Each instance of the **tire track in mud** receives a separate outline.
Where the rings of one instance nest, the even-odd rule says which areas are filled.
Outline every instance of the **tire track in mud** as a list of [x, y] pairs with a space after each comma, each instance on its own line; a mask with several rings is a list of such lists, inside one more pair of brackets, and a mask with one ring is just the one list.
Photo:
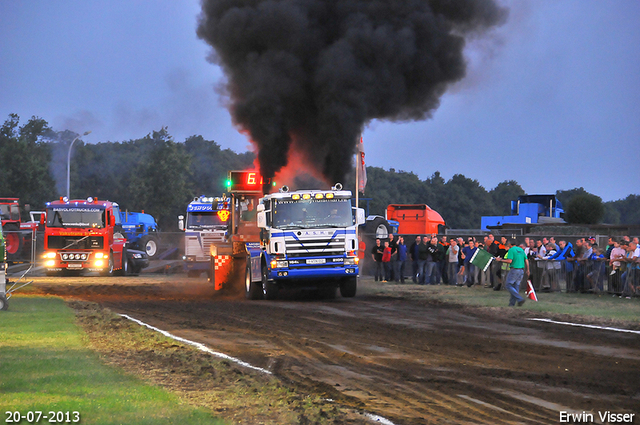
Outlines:
[[640, 342], [633, 336], [611, 336], [598, 331], [550, 329], [548, 325], [467, 313], [458, 308], [404, 301], [359, 297], [349, 300], [291, 300], [271, 302], [254, 302], [214, 296], [207, 285], [192, 284], [186, 292], [180, 284], [160, 285], [147, 281], [137, 285], [49, 285], [44, 288], [46, 292], [89, 299], [183, 337], [203, 343], [262, 368], [268, 368], [283, 380], [351, 406], [363, 408], [390, 419], [396, 424], [441, 423], [533, 424], [558, 423], [558, 408], [565, 406], [567, 410], [610, 410], [627, 411], [640, 404], [640, 396], [636, 383], [640, 381]]
[[[365, 350], [377, 341], [366, 344], [347, 342], [344, 350], [334, 344], [334, 339], [344, 343], [350, 339], [350, 332], [331, 329], [331, 342], [324, 335], [319, 338], [300, 337], [290, 332], [280, 331], [287, 328], [281, 323], [266, 327], [256, 322], [256, 317], [229, 317], [216, 311], [217, 318], [211, 317], [205, 321], [217, 322], [224, 321], [226, 330], [239, 334], [249, 334], [252, 338], [266, 340], [271, 347], [258, 364], [262, 367], [274, 367], [269, 361], [275, 357], [279, 364], [274, 372], [283, 378], [304, 387], [335, 397], [337, 391], [346, 396], [342, 401], [362, 407], [391, 419], [398, 423], [424, 423], [428, 420], [433, 420], [505, 424], [520, 423], [524, 420], [528, 423], [549, 423], [556, 417], [552, 414], [540, 415], [540, 409], [530, 406], [524, 407], [520, 400], [511, 399], [485, 389], [458, 383], [455, 378], [442, 377], [442, 372], [427, 368], [416, 370], [415, 359], [419, 359], [425, 352], [419, 349], [403, 349], [404, 353], [392, 353], [392, 347], [382, 347], [390, 354], [382, 355]], [[164, 317], [150, 316], [148, 320], [158, 320], [173, 325], [180, 316], [170, 317], [178, 310], [186, 311], [180, 306]], [[300, 334], [309, 335], [308, 327], [318, 322], [303, 317], [302, 321], [312, 322], [302, 326], [300, 318], [296, 323]], [[234, 353], [233, 343], [224, 351], [242, 357], [244, 350]], [[406, 372], [412, 370], [427, 378], [416, 377]], [[460, 396], [482, 399], [482, 404]], [[199, 329], [208, 327], [200, 322]], [[194, 339], [194, 333], [189, 331], [189, 337]], [[401, 357], [408, 360], [398, 362]]]

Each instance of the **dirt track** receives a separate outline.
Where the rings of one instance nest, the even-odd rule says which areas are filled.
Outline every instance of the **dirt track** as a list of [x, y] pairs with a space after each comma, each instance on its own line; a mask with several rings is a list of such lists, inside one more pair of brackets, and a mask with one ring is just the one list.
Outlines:
[[344, 404], [365, 409], [399, 424], [447, 423], [526, 424], [558, 424], [560, 411], [593, 412], [597, 420], [599, 411], [635, 413], [634, 423], [640, 423], [640, 336], [636, 334], [563, 326], [514, 318], [509, 319], [450, 306], [369, 296], [364, 283], [354, 299], [319, 299], [291, 294], [285, 300], [253, 302], [215, 295], [205, 279], [158, 275], [133, 278], [36, 278], [35, 287], [41, 292], [94, 301], [153, 325], [272, 371], [284, 381], [317, 393]]

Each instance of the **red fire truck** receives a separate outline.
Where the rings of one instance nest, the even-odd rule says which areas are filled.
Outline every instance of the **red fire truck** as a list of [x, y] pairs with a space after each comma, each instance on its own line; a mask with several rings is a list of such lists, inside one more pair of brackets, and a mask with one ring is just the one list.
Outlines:
[[111, 275], [115, 272], [119, 274], [126, 274], [128, 266], [125, 244], [126, 240], [122, 231], [121, 218], [118, 204], [110, 201], [104, 201], [89, 197], [85, 200], [69, 200], [65, 197], [59, 200], [47, 203], [46, 213], [44, 265], [48, 275], [54, 275], [66, 272], [98, 272], [107, 276]]

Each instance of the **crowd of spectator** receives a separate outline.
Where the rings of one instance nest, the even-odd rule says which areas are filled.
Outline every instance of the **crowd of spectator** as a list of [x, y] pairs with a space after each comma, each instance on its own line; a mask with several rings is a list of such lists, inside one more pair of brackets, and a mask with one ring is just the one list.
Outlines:
[[[508, 261], [504, 261], [510, 243], [505, 236], [497, 240], [493, 234], [488, 234], [480, 240], [474, 237], [450, 239], [446, 236], [430, 235], [418, 235], [410, 245], [406, 245], [403, 237], [390, 234], [388, 239], [383, 242], [378, 238], [371, 252], [375, 265], [375, 280], [404, 283], [409, 271], [412, 282], [422, 285], [434, 285], [445, 284], [470, 287], [476, 285], [499, 290], [503, 287], [509, 267]], [[522, 281], [533, 280], [536, 290], [553, 291], [611, 293], [615, 296], [629, 298], [640, 295], [640, 245], [637, 237], [610, 237], [606, 246], [599, 246], [594, 237], [579, 238], [571, 242], [550, 237], [535, 238], [527, 237], [517, 245], [524, 250], [529, 266]], [[499, 261], [493, 261], [485, 268], [481, 269], [470, 261], [480, 248]]]

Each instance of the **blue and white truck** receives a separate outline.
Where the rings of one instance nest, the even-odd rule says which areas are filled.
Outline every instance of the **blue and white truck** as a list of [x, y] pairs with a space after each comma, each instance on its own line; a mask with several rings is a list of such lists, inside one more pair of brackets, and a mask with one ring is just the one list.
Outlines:
[[229, 218], [228, 198], [212, 197], [202, 195], [193, 199], [187, 206], [186, 218], [182, 215], [178, 217], [178, 228], [185, 231], [184, 240], [184, 268], [189, 277], [198, 277], [203, 272], [209, 270], [210, 256], [210, 245], [225, 242], [227, 233], [227, 222]]
[[262, 195], [264, 187], [269, 187], [253, 176], [258, 172], [239, 171], [230, 173], [228, 182], [231, 199], [230, 246], [218, 245], [212, 253], [211, 273], [217, 289], [225, 285], [225, 277], [215, 275], [221, 271], [221, 258], [232, 257], [234, 270], [223, 270], [229, 276], [244, 276], [244, 288], [246, 297], [250, 299], [275, 299], [283, 287], [320, 289], [335, 294], [335, 289], [339, 287], [342, 297], [353, 297], [356, 293], [359, 268], [357, 227], [365, 221], [364, 210], [352, 207], [351, 193], [338, 184], [329, 190], [306, 190], [290, 191], [285, 186], [277, 193]]

